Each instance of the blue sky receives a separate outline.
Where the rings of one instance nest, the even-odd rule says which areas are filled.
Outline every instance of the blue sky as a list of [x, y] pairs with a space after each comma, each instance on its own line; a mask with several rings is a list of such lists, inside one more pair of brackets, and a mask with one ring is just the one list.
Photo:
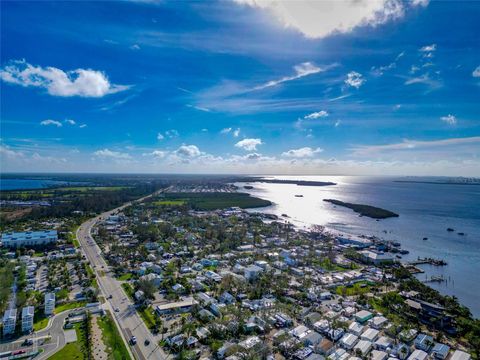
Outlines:
[[114, 2], [1, 2], [1, 171], [58, 171], [294, 174], [449, 175], [480, 176], [480, 3], [415, 0], [288, 2], [241, 0], [234, 1], [180, 2], [146, 0]]

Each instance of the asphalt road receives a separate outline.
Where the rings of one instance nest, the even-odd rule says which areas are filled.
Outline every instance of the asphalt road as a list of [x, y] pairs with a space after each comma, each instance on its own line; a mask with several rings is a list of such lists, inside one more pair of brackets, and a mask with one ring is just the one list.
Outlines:
[[[138, 360], [155, 359], [166, 359], [167, 355], [163, 351], [158, 345], [160, 338], [152, 335], [136, 311], [134, 304], [128, 297], [122, 287], [120, 282], [108, 271], [108, 265], [102, 256], [101, 250], [91, 235], [91, 229], [97, 222], [132, 204], [127, 203], [120, 207], [104, 213], [83, 223], [77, 230], [77, 238], [86, 257], [89, 261], [97, 277], [100, 293], [107, 299], [105, 304], [106, 308], [109, 308], [127, 346], [131, 352], [132, 357]], [[137, 339], [137, 343], [134, 347], [129, 345], [130, 333], [134, 335]], [[136, 201], [141, 201], [153, 195], [149, 195]], [[150, 342], [149, 346], [144, 343], [147, 338]], [[112, 299], [107, 298], [111, 295]]]

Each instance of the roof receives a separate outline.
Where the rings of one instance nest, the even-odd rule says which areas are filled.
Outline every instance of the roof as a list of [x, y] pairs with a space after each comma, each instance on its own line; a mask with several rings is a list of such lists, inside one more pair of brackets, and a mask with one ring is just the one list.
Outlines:
[[408, 360], [424, 360], [427, 358], [428, 354], [426, 352], [417, 349], [413, 352], [412, 353], [408, 358]]
[[182, 301], [171, 303], [157, 305], [157, 309], [161, 311], [164, 310], [179, 308], [183, 307], [192, 306], [197, 303], [193, 298], [189, 298]]
[[471, 355], [465, 352], [460, 350], [456, 350], [451, 357], [451, 360], [469, 360], [471, 357]]
[[26, 316], [33, 316], [34, 314], [34, 307], [32, 306], [26, 306], [28, 307], [23, 307], [22, 312], [22, 318]]
[[12, 318], [16, 318], [17, 310], [16, 308], [12, 308], [14, 309], [9, 309], [5, 311], [3, 319], [4, 322], [9, 319]]
[[54, 300], [55, 300], [55, 293], [51, 292], [52, 293], [45, 293], [45, 301]]

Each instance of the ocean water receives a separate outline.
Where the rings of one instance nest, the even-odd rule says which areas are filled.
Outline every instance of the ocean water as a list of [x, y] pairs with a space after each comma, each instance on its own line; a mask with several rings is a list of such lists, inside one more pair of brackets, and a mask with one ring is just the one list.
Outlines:
[[[288, 214], [290, 221], [301, 227], [308, 227], [312, 224], [323, 225], [341, 232], [360, 235], [374, 235], [383, 239], [399, 241], [410, 254], [402, 256], [402, 261], [415, 260], [418, 256], [440, 258], [447, 261], [448, 265], [443, 267], [421, 266], [425, 273], [417, 276], [421, 281], [433, 275], [442, 275], [449, 280], [445, 283], [428, 283], [443, 294], [455, 295], [459, 301], [470, 308], [475, 317], [480, 317], [480, 185], [433, 184], [396, 182], [400, 178], [382, 178], [343, 176], [307, 176], [303, 177], [275, 176], [280, 179], [332, 181], [338, 184], [334, 186], [301, 186], [286, 184], [249, 183], [254, 189], [244, 191], [258, 197], [272, 201], [275, 205], [265, 208], [252, 210], [279, 215]], [[400, 215], [398, 218], [391, 218], [378, 221], [367, 217], [360, 217], [350, 209], [337, 206], [323, 201], [329, 198], [336, 199], [347, 202], [366, 204], [390, 210]], [[447, 227], [455, 228], [455, 232], [446, 232]], [[459, 236], [457, 232], [464, 232], [465, 236]], [[298, 194], [304, 197], [294, 197]]]
[[0, 179], [0, 190], [18, 190], [39, 189], [46, 188], [54, 186], [65, 185], [69, 182], [62, 181], [43, 179], [17, 179], [9, 178], [7, 179]]

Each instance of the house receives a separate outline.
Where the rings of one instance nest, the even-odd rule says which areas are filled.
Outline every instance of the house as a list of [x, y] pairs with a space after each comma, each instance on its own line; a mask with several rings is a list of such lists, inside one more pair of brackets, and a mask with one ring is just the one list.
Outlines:
[[376, 340], [379, 334], [379, 331], [375, 329], [369, 328], [367, 328], [360, 336], [362, 340], [366, 340], [372, 342]]
[[44, 314], [47, 316], [52, 315], [54, 311], [55, 307], [55, 293], [45, 293], [44, 300]]
[[172, 290], [177, 293], [183, 293], [185, 290], [184, 286], [180, 284], [175, 284], [172, 286]]
[[425, 360], [428, 358], [428, 354], [424, 351], [420, 350], [416, 349], [418, 350], [413, 351], [411, 355], [409, 356], [407, 360]]
[[393, 352], [399, 359], [403, 360], [407, 358], [410, 353], [410, 347], [403, 343], [401, 343], [394, 347]]
[[322, 341], [323, 337], [322, 335], [315, 331], [311, 331], [303, 338], [303, 342], [305, 346], [315, 346], [319, 344]]
[[349, 358], [350, 356], [350, 354], [345, 350], [341, 348], [338, 348], [330, 355], [328, 357], [329, 360], [345, 360]]
[[334, 349], [334, 345], [333, 342], [326, 338], [323, 338], [320, 343], [316, 346], [315, 347], [315, 351], [320, 354], [325, 355], [327, 355], [331, 353], [332, 349]]
[[140, 277], [140, 280], [144, 280], [147, 281], [152, 282], [154, 286], [158, 288], [161, 284], [163, 280], [163, 278], [162, 276], [155, 273], [150, 273], [146, 275]]
[[386, 360], [388, 356], [388, 354], [386, 352], [377, 350], [373, 350], [371, 354], [371, 360]]
[[431, 336], [421, 333], [416, 338], [414, 342], [415, 348], [421, 350], [428, 352], [434, 344], [434, 342], [432, 336]]
[[392, 263], [394, 261], [394, 257], [392, 255], [381, 252], [369, 250], [364, 250], [359, 252], [361, 258], [365, 263], [370, 264], [379, 265]]
[[290, 331], [290, 334], [298, 339], [300, 339], [304, 337], [308, 334], [309, 330], [306, 326], [302, 325], [300, 325]]
[[261, 267], [254, 265], [250, 265], [249, 267], [245, 268], [244, 272], [244, 276], [247, 280], [252, 281], [257, 279], [263, 270]]
[[355, 353], [356, 352], [358, 351], [363, 355], [367, 355], [370, 351], [372, 347], [372, 342], [365, 340], [360, 340], [356, 345], [354, 348]]
[[4, 247], [14, 247], [37, 246], [44, 245], [57, 242], [58, 238], [57, 230], [41, 230], [39, 231], [15, 232], [3, 233], [1, 237], [1, 242]]
[[388, 321], [384, 316], [374, 316], [369, 322], [370, 326], [371, 326], [376, 329], [380, 329], [386, 325]]
[[352, 349], [354, 347], [358, 340], [358, 336], [355, 335], [350, 333], [346, 333], [341, 339], [340, 342], [341, 346], [348, 350]]
[[134, 298], [138, 301], [142, 301], [144, 298], [144, 292], [141, 290], [137, 290], [134, 294]]
[[17, 311], [14, 307], [13, 309], [6, 310], [3, 317], [3, 334], [4, 336], [15, 333], [16, 321]]
[[221, 294], [219, 298], [220, 302], [229, 305], [227, 304], [231, 304], [235, 302], [235, 300], [234, 296], [227, 292], [225, 292]]
[[348, 330], [349, 332], [353, 334], [358, 336], [363, 332], [365, 327], [357, 322], [353, 322], [349, 325]]
[[450, 360], [469, 360], [471, 359], [471, 355], [465, 352], [458, 350], [456, 350], [451, 357]]
[[392, 347], [392, 340], [389, 338], [385, 336], [381, 336], [376, 342], [375, 340], [375, 348], [378, 350], [386, 351], [387, 349]]
[[184, 300], [177, 302], [170, 303], [158, 305], [155, 309], [155, 310], [158, 315], [171, 314], [176, 314], [183, 313], [191, 311], [192, 307], [198, 303], [191, 297]]
[[231, 348], [237, 344], [226, 342], [217, 350], [217, 356], [219, 359], [223, 359], [224, 358], [227, 351]]
[[447, 345], [439, 343], [436, 343], [433, 348], [432, 350], [432, 354], [436, 359], [443, 360], [447, 357], [450, 350], [450, 347]]
[[324, 301], [325, 300], [330, 300], [332, 299], [332, 295], [331, 292], [327, 291], [323, 292], [321, 292], [319, 296], [320, 300]]
[[21, 322], [22, 328], [22, 332], [27, 333], [31, 332], [33, 329], [34, 311], [34, 307], [32, 306], [27, 306], [22, 309], [22, 324]]
[[365, 310], [361, 310], [355, 314], [355, 318], [358, 322], [363, 323], [364, 323], [369, 320], [373, 317], [373, 314], [370, 312]]
[[249, 350], [253, 348], [262, 343], [261, 339], [259, 337], [255, 336], [251, 336], [245, 340], [238, 343], [239, 346], [247, 350]]

